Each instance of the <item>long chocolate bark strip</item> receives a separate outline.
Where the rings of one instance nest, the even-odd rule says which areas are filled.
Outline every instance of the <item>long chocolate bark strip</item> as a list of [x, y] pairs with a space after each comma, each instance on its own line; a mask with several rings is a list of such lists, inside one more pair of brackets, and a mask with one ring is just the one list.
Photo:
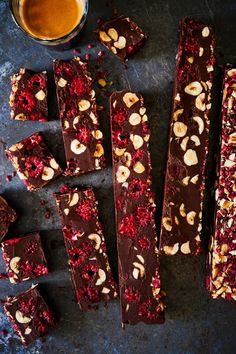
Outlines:
[[164, 306], [161, 299], [158, 251], [156, 247], [157, 239], [154, 217], [155, 207], [151, 185], [151, 168], [149, 152], [149, 141], [150, 133], [143, 99], [141, 94], [125, 91], [113, 93], [110, 99], [111, 127], [112, 131], [113, 171], [117, 235], [117, 241], [119, 265], [120, 298], [123, 324], [135, 324], [139, 322], [152, 323], [164, 323]]
[[208, 277], [207, 286], [213, 298], [223, 298], [236, 301], [236, 210], [235, 206], [236, 200], [236, 68], [227, 68], [225, 74], [222, 108], [221, 154], [220, 158], [218, 187], [216, 191], [216, 207], [214, 231], [210, 243], [208, 258]]
[[92, 87], [92, 79], [87, 71], [87, 64], [81, 61], [78, 56], [69, 61], [55, 60], [53, 65], [59, 109], [64, 141], [65, 151], [67, 163], [67, 169], [66, 174], [73, 176], [78, 175], [103, 168], [105, 164], [104, 150], [102, 144], [103, 135], [99, 126], [96, 102], [95, 93]]
[[202, 212], [205, 183], [205, 166], [208, 149], [211, 103], [211, 94], [213, 75], [213, 66], [215, 62], [214, 53], [215, 40], [212, 34], [212, 29], [201, 23], [187, 18], [181, 21], [179, 46], [177, 56], [176, 79], [174, 89], [174, 95], [173, 110], [170, 125], [169, 148], [165, 184], [160, 243], [160, 250], [167, 255], [173, 255], [178, 253], [195, 255], [199, 254], [201, 247]]
[[72, 282], [75, 293], [76, 299], [80, 306], [81, 310], [86, 310], [92, 307], [99, 302], [117, 298], [117, 287], [114, 281], [109, 264], [107, 255], [105, 242], [101, 225], [98, 218], [97, 202], [93, 191], [91, 188], [84, 190], [66, 188], [64, 192], [55, 194], [58, 209], [61, 219], [63, 233], [68, 256]]

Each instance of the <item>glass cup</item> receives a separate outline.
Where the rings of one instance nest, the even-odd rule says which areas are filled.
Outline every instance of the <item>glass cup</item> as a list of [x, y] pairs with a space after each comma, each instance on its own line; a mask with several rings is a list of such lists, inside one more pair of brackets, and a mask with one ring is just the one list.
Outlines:
[[84, 4], [84, 9], [82, 17], [79, 23], [71, 32], [64, 36], [59, 38], [53, 39], [46, 39], [38, 38], [31, 33], [29, 33], [27, 29], [25, 27], [21, 18], [20, 8], [21, 2], [23, 0], [9, 0], [10, 9], [11, 11], [12, 17], [18, 28], [19, 28], [32, 39], [37, 42], [43, 45], [45, 45], [51, 47], [56, 47], [56, 49], [67, 49], [72, 47], [75, 46], [78, 38], [78, 36], [86, 21], [88, 13], [89, 5], [89, 0], [81, 0]]

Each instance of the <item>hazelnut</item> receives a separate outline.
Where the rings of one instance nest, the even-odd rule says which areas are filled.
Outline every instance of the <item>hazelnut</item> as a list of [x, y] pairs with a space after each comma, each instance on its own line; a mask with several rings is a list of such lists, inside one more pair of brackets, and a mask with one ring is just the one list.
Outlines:
[[79, 140], [75, 139], [71, 142], [71, 150], [74, 154], [78, 155], [83, 153], [86, 149], [86, 146], [78, 141]]
[[130, 167], [132, 159], [132, 157], [130, 153], [129, 152], [125, 152], [124, 155], [126, 161], [125, 164], [127, 167]]
[[142, 163], [138, 161], [139, 162], [136, 162], [133, 168], [136, 173], [141, 174], [145, 171], [145, 168]]
[[102, 139], [103, 135], [101, 131], [99, 130], [95, 130], [97, 131], [92, 131], [92, 134], [94, 138], [98, 140], [101, 139]]
[[194, 57], [192, 56], [188, 58], [187, 59], [187, 60], [191, 65], [194, 61]]
[[207, 65], [207, 72], [211, 72], [215, 69], [214, 68], [212, 65]]
[[107, 33], [103, 31], [99, 31], [99, 36], [101, 40], [101, 41], [106, 42], [112, 41], [111, 40], [111, 38], [106, 34]]
[[[145, 269], [143, 265], [137, 262], [133, 262], [134, 268], [135, 266], [134, 270], [136, 269], [136, 271], [135, 271], [133, 271], [133, 275], [135, 279], [137, 279], [139, 278], [137, 277], [143, 278], [145, 274]], [[138, 270], [138, 273], [137, 271]], [[138, 274], [138, 277], [137, 276]]]
[[106, 80], [102, 78], [101, 77], [98, 81], [98, 83], [101, 87], [105, 87], [107, 84]]
[[147, 133], [144, 137], [144, 141], [147, 142], [149, 141], [150, 137], [149, 133], [148, 135]]
[[179, 208], [180, 215], [183, 217], [186, 217], [186, 215], [184, 203], [182, 203]]
[[63, 123], [63, 128], [65, 129], [69, 129], [70, 125], [68, 121], [66, 119]]
[[175, 135], [175, 136], [179, 137], [183, 137], [185, 136], [187, 131], [187, 127], [184, 123], [180, 122], [175, 122], [174, 124], [173, 131]]
[[90, 115], [89, 115], [94, 125], [95, 123], [95, 125], [99, 123], [98, 122], [97, 118], [93, 112], [91, 112]]
[[105, 282], [106, 278], [106, 274], [104, 270], [100, 269], [98, 271], [98, 278], [96, 282], [97, 287], [98, 286]]
[[172, 246], [165, 246], [164, 245], [163, 250], [166, 255], [173, 255], [177, 253], [179, 249], [179, 243], [177, 243]]
[[122, 156], [126, 150], [125, 148], [121, 149], [120, 148], [116, 148], [115, 150], [115, 154], [118, 156]]
[[197, 96], [202, 92], [202, 86], [199, 82], [195, 81], [193, 82], [192, 82], [188, 85], [185, 87], [185, 92], [190, 95]]
[[183, 138], [180, 145], [183, 151], [186, 151], [187, 145], [189, 139], [188, 135], [187, 137]]
[[198, 161], [197, 155], [195, 151], [191, 149], [189, 149], [185, 152], [184, 157], [184, 161], [187, 166], [190, 166], [195, 165], [199, 162]]
[[13, 152], [14, 152], [14, 151], [22, 149], [24, 146], [22, 143], [17, 143], [13, 145], [8, 149]]
[[199, 146], [201, 143], [200, 144], [200, 139], [195, 135], [193, 135], [193, 137], [192, 135], [190, 139], [195, 143], [195, 146]]
[[197, 116], [193, 117], [193, 120], [198, 124], [199, 134], [201, 135], [204, 129], [204, 123], [201, 117]]
[[73, 127], [76, 131], [76, 123], [77, 125], [80, 119], [80, 117], [78, 116], [76, 116], [73, 121]]
[[77, 193], [73, 193], [73, 194], [70, 200], [69, 205], [71, 207], [77, 204], [79, 200], [79, 194]]
[[47, 181], [52, 179], [54, 175], [54, 170], [50, 167], [45, 166], [42, 173], [42, 180]]
[[122, 49], [125, 48], [126, 44], [126, 38], [122, 36], [121, 35], [115, 43], [114, 41], [114, 47], [118, 49]]
[[176, 226], [177, 225], [179, 225], [179, 221], [176, 215], [174, 218]]
[[188, 213], [186, 217], [187, 223], [191, 225], [194, 225], [194, 221], [196, 214], [196, 212], [192, 211]]
[[202, 56], [204, 52], [204, 48], [203, 47], [199, 47], [199, 57], [201, 57]]
[[116, 177], [118, 182], [121, 183], [125, 182], [129, 177], [130, 173], [130, 171], [127, 167], [123, 166], [119, 166], [117, 171], [116, 173]]
[[130, 136], [130, 140], [131, 140], [135, 149], [136, 150], [140, 148], [141, 146], [142, 148], [143, 142], [143, 138], [141, 136], [132, 134]]
[[111, 50], [113, 53], [113, 54], [117, 54], [117, 51], [115, 47], [113, 46], [112, 45]]
[[91, 104], [90, 103], [88, 100], [83, 99], [81, 100], [80, 100], [78, 104], [80, 112], [81, 111], [85, 111], [89, 109]]
[[39, 90], [41, 91], [38, 91], [35, 95], [36, 98], [41, 101], [44, 100], [46, 95], [43, 90]]
[[229, 136], [229, 144], [236, 144], [236, 132], [231, 134]]
[[180, 109], [176, 110], [173, 114], [173, 118], [176, 122], [177, 121], [179, 116], [183, 114], [184, 110], [185, 109]]
[[137, 258], [142, 262], [140, 263], [144, 264], [144, 259], [141, 255], [137, 255]]
[[227, 71], [228, 76], [231, 77], [236, 74], [236, 69], [231, 69]]
[[231, 201], [224, 199], [223, 198], [220, 202], [220, 206], [225, 209], [227, 209], [231, 207], [232, 203]]
[[202, 93], [198, 95], [195, 102], [196, 108], [197, 108], [202, 111], [205, 111], [206, 108], [205, 97], [206, 96], [205, 93]]
[[181, 252], [184, 254], [190, 254], [191, 252], [189, 244], [190, 242], [188, 241], [184, 243], [183, 243], [180, 248]]
[[195, 238], [196, 241], [199, 242], [201, 241], [200, 236], [198, 234]]
[[171, 218], [167, 217], [163, 217], [162, 222], [162, 223], [164, 227], [167, 231], [171, 231], [172, 229]]
[[129, 123], [133, 126], [135, 126], [141, 123], [141, 116], [137, 113], [132, 113], [129, 118]]
[[209, 26], [208, 28], [207, 26], [203, 28], [202, 32], [202, 36], [204, 37], [208, 37], [210, 33]]
[[117, 41], [118, 37], [118, 33], [117, 32], [114, 28], [110, 28], [108, 31], [108, 35], [115, 41]]
[[20, 257], [13, 257], [10, 261], [9, 266], [12, 271], [16, 274], [20, 273], [19, 272], [19, 263], [21, 259]]
[[66, 80], [61, 77], [58, 81], [58, 86], [63, 87], [65, 87], [67, 83], [67, 80]]
[[101, 243], [101, 237], [97, 234], [93, 233], [89, 235], [88, 238], [93, 241], [95, 242], [95, 249], [98, 250], [99, 250]]
[[196, 184], [198, 180], [199, 176], [198, 173], [197, 175], [193, 176], [190, 181], [191, 183]]
[[13, 118], [16, 120], [26, 120], [27, 118], [24, 113], [20, 113]]
[[64, 210], [64, 214], [67, 215], [68, 215], [70, 210], [68, 209], [70, 208], [65, 208]]
[[174, 99], [176, 99], [174, 100], [179, 102], [180, 100], [180, 95], [181, 94], [177, 93]]
[[53, 158], [51, 158], [49, 162], [50, 166], [55, 170], [56, 170], [60, 167], [59, 166], [55, 159]]
[[29, 327], [28, 326], [25, 330], [24, 334], [27, 335], [29, 335], [32, 331], [33, 330]]
[[146, 108], [145, 107], [141, 107], [139, 111], [140, 114], [143, 115], [145, 114], [146, 110]]
[[26, 324], [30, 322], [31, 322], [31, 318], [24, 315], [21, 311], [17, 310], [15, 314], [15, 317], [17, 321], [18, 322], [22, 324]]
[[103, 294], [107, 294], [110, 293], [110, 289], [106, 287], [103, 287], [101, 291]]
[[124, 94], [123, 99], [124, 102], [127, 107], [129, 108], [135, 104], [135, 103], [139, 101], [139, 99], [136, 94], [135, 94], [131, 92], [128, 92]]
[[94, 157], [100, 158], [98, 157], [100, 157], [104, 154], [104, 150], [102, 145], [100, 143], [96, 145], [96, 149], [94, 153]]

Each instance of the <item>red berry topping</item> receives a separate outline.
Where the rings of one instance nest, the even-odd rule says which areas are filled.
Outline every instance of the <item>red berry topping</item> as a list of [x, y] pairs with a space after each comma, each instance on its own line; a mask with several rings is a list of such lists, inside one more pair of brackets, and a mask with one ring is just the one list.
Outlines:
[[137, 231], [135, 223], [135, 219], [133, 215], [129, 215], [129, 216], [124, 217], [121, 222], [119, 226], [119, 232], [120, 234], [132, 239], [133, 239], [136, 237], [137, 233]]
[[32, 316], [36, 309], [36, 308], [33, 302], [33, 298], [30, 298], [28, 301], [20, 300], [18, 304], [18, 309], [24, 314], [28, 314], [29, 312]]
[[23, 91], [19, 94], [18, 99], [18, 105], [23, 109], [28, 111], [32, 111], [34, 108], [36, 104], [36, 102], [34, 96], [29, 92], [27, 91]]
[[144, 195], [147, 190], [147, 185], [146, 181], [139, 179], [132, 179], [129, 184], [129, 189], [128, 191], [129, 197], [137, 199], [138, 198], [143, 195]]
[[145, 236], [141, 238], [138, 240], [138, 244], [139, 246], [142, 250], [146, 250], [149, 249], [150, 245], [150, 240]]
[[25, 163], [25, 170], [29, 172], [29, 176], [35, 178], [39, 177], [39, 176], [42, 172], [44, 167], [43, 160], [42, 162], [39, 158], [32, 156], [28, 157], [27, 156]]
[[78, 204], [77, 208], [76, 209], [77, 214], [84, 220], [87, 221], [91, 220], [94, 216], [94, 203], [90, 200], [81, 200]]
[[36, 146], [40, 144], [42, 140], [42, 136], [39, 134], [37, 133], [33, 135], [25, 140], [25, 144], [26, 148], [30, 149], [29, 150]]
[[40, 315], [42, 316], [40, 316], [43, 322], [48, 322], [46, 323], [53, 324], [54, 322], [54, 318], [52, 312], [50, 310], [46, 310]]
[[44, 265], [39, 264], [33, 271], [35, 275], [40, 276], [48, 274], [48, 270], [47, 267], [43, 266]]
[[83, 251], [81, 249], [77, 248], [74, 248], [70, 250], [69, 249], [70, 263], [71, 264], [76, 267], [82, 264], [85, 260], [85, 255]]
[[150, 133], [149, 126], [147, 122], [144, 122], [142, 125], [142, 130], [144, 135], [149, 134]]
[[24, 261], [20, 262], [20, 263], [19, 267], [21, 271], [23, 274], [23, 276], [28, 276], [32, 273], [33, 267], [33, 263], [28, 260]]
[[85, 143], [89, 143], [91, 137], [90, 133], [90, 129], [89, 131], [88, 127], [83, 126], [79, 128], [79, 131], [76, 135], [77, 139], [81, 142], [87, 144]]
[[139, 291], [136, 291], [131, 288], [126, 288], [124, 294], [124, 298], [129, 302], [134, 302], [138, 301], [140, 296]]
[[38, 249], [38, 247], [39, 247], [37, 242], [36, 241], [32, 241], [30, 242], [27, 244], [26, 244], [25, 248], [25, 252], [29, 254], [31, 254], [35, 253]]
[[74, 70], [72, 66], [68, 63], [64, 62], [60, 62], [56, 64], [56, 66], [55, 71], [57, 75], [62, 75], [64, 73], [70, 75], [68, 76], [72, 76], [74, 74]]
[[138, 315], [144, 318], [151, 320], [155, 320], [158, 316], [161, 309], [157, 306], [153, 306], [152, 303], [153, 302], [149, 299], [146, 300], [146, 301], [139, 306], [139, 310]]
[[127, 113], [126, 112], [123, 108], [118, 108], [120, 109], [117, 109], [113, 115], [113, 118], [114, 122], [120, 125], [121, 124], [125, 121], [127, 117]]
[[69, 89], [71, 95], [73, 95], [75, 92], [77, 96], [79, 96], [83, 95], [86, 91], [86, 82], [82, 79], [84, 78], [79, 77], [75, 77], [73, 80]]
[[144, 151], [140, 149], [135, 150], [132, 154], [132, 160], [133, 164], [134, 164], [139, 161], [144, 157]]
[[153, 222], [153, 218], [154, 208], [151, 208], [153, 209], [143, 206], [138, 206], [136, 209], [135, 216], [137, 223], [141, 226], [145, 226], [149, 225], [152, 220]]
[[93, 302], [99, 301], [98, 300], [98, 295], [97, 291], [94, 287], [90, 286], [83, 286], [77, 290], [77, 298], [79, 301], [83, 300], [87, 300], [87, 299]]
[[43, 323], [42, 322], [39, 318], [34, 318], [36, 319], [33, 319], [34, 326], [41, 335], [46, 333], [47, 329], [47, 325]]
[[113, 139], [115, 142], [119, 147], [123, 147], [129, 144], [130, 140], [129, 133], [127, 133], [124, 135], [123, 135], [121, 130], [119, 129], [115, 130], [113, 130]]
[[78, 240], [78, 238], [79, 238], [84, 234], [79, 230], [74, 230], [72, 226], [68, 225], [67, 225], [63, 227], [63, 232], [65, 237], [69, 240]]
[[47, 122], [48, 120], [48, 118], [44, 116], [42, 112], [34, 112], [36, 113], [32, 113], [30, 117], [30, 118], [32, 121], [36, 121]]
[[152, 283], [153, 288], [160, 288], [160, 277], [158, 276], [154, 277], [153, 276]]
[[87, 265], [83, 267], [82, 272], [82, 278], [88, 281], [91, 281], [97, 274], [98, 270], [98, 266], [95, 264], [87, 264]]
[[32, 89], [36, 88], [45, 89], [46, 85], [46, 81], [44, 76], [43, 78], [43, 76], [39, 74], [36, 74], [34, 75], [29, 79], [28, 84], [29, 88]]
[[76, 105], [75, 101], [72, 100], [74, 99], [69, 98], [66, 102], [65, 107], [66, 105], [66, 111], [65, 111], [61, 114], [62, 118], [64, 116], [66, 118], [70, 118], [68, 119], [76, 117], [79, 113], [78, 109], [78, 105]]

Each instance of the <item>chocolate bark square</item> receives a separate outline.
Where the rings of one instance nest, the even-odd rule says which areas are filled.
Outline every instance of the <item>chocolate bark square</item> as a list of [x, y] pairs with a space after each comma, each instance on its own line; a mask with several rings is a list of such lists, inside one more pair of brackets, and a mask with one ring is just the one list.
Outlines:
[[16, 283], [48, 274], [48, 268], [41, 242], [40, 236], [41, 235], [37, 232], [10, 239], [3, 242], [2, 243], [3, 258], [4, 258], [6, 265], [8, 276], [11, 283]]
[[12, 163], [16, 170], [18, 175], [23, 182], [26, 186], [29, 191], [35, 190], [41, 188], [60, 175], [63, 172], [44, 142], [43, 137], [41, 133], [34, 133], [34, 134], [25, 139], [24, 139], [13, 145], [5, 151], [8, 158]]
[[13, 223], [17, 218], [17, 214], [14, 209], [10, 207], [6, 200], [1, 196], [0, 197], [0, 241], [2, 240], [8, 231], [9, 228], [12, 222]]

